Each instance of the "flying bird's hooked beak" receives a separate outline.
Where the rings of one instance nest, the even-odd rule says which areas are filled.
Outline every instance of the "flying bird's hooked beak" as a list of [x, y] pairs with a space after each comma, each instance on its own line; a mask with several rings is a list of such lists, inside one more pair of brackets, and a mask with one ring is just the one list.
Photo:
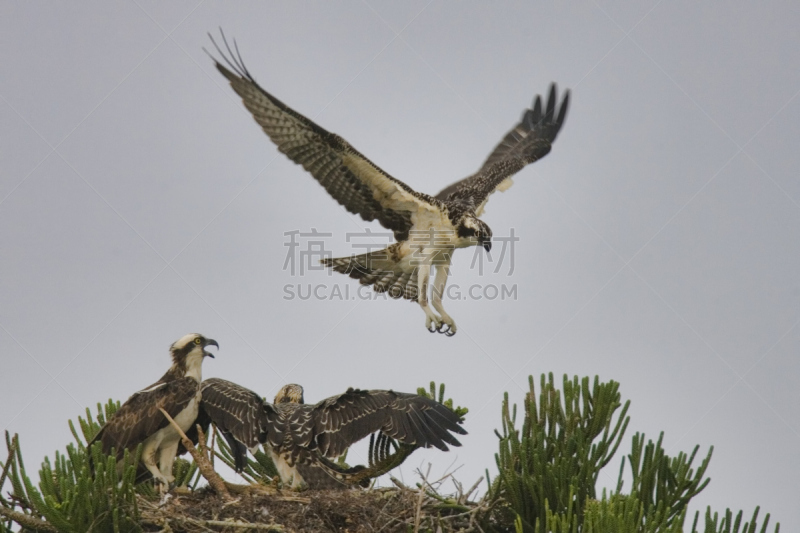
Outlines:
[[484, 240], [482, 244], [487, 253], [489, 253], [491, 250], [492, 245], [491, 240], [491, 238]]
[[[207, 339], [205, 343], [205, 347], [212, 345], [219, 349], [219, 346], [217, 342], [213, 339]], [[204, 350], [204, 356], [209, 356], [207, 357], [215, 358], [215, 356], [209, 352]]]

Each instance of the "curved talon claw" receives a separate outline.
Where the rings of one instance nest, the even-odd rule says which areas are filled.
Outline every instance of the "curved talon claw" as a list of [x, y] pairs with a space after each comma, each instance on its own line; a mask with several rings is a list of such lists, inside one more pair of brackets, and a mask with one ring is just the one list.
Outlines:
[[444, 332], [447, 337], [451, 337], [455, 335], [456, 333], [456, 331], [451, 329], [449, 329], [445, 332]]
[[425, 328], [431, 333], [437, 332], [437, 329], [431, 325], [432, 326]]

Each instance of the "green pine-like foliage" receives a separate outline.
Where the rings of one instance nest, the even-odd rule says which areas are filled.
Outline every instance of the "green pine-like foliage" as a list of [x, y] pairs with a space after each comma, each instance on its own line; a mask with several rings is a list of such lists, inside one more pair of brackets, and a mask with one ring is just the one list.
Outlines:
[[[538, 395], [531, 375], [523, 407], [522, 425], [517, 427], [517, 405], [510, 406], [507, 393], [502, 404], [502, 434], [498, 432], [499, 450], [495, 457], [499, 473], [489, 485], [488, 496], [495, 504], [491, 524], [494, 529], [512, 530], [501, 525], [513, 523], [515, 533], [676, 533], [684, 531], [688, 502], [706, 487], [711, 479], [704, 478], [713, 450], [712, 446], [697, 468], [692, 468], [700, 446], [695, 447], [691, 454], [680, 453], [675, 457], [668, 456], [662, 447], [663, 432], [655, 443], [638, 433], [633, 436], [630, 453], [622, 460], [616, 489], [610, 493], [604, 491], [598, 500], [596, 489], [599, 473], [611, 460], [622, 442], [629, 420], [627, 416], [629, 402], [622, 403], [618, 382], [601, 383], [597, 376], [591, 385], [588, 377], [581, 379], [564, 376], [562, 390], [558, 389], [551, 374], [541, 376]], [[730, 510], [721, 518], [707, 510], [703, 530], [697, 530], [699, 513], [695, 517], [691, 531], [697, 533], [767, 533], [769, 514], [765, 518], [761, 529], [757, 529], [758, 507], [750, 522], [741, 524], [742, 511], [734, 519]], [[623, 479], [627, 465], [633, 480], [630, 491], [623, 494]]]
[[119, 406], [118, 402], [109, 401], [104, 407], [99, 405], [96, 419], [87, 408], [87, 419], [78, 418], [83, 440], [78, 434], [71, 420], [69, 424], [76, 441], [67, 446], [66, 453], [56, 451], [54, 461], [46, 456], [39, 472], [39, 483], [35, 486], [27, 473], [23, 460], [18, 436], [10, 437], [6, 431], [6, 441], [9, 457], [3, 468], [11, 485], [9, 499], [1, 498], [0, 503], [4, 509], [20, 514], [29, 519], [9, 520], [7, 527], [10, 531], [12, 520], [28, 529], [36, 530], [38, 521], [50, 527], [41, 530], [68, 533], [139, 531], [135, 481], [139, 450], [132, 454], [126, 451], [120, 476], [114, 457], [102, 454], [99, 444], [87, 451], [86, 444]]
[[[705, 477], [713, 447], [696, 463], [699, 446], [689, 454], [667, 455], [662, 447], [663, 433], [655, 442], [638, 433], [631, 438], [630, 452], [622, 459], [616, 489], [596, 494], [600, 471], [608, 465], [623, 442], [628, 423], [628, 402], [623, 403], [617, 382], [564, 377], [560, 389], [551, 375], [541, 375], [538, 392], [531, 376], [521, 415], [506, 395], [501, 408], [501, 429], [495, 458], [498, 474], [491, 480], [487, 471], [488, 491], [479, 503], [458, 502], [458, 513], [476, 509], [483, 531], [526, 533], [779, 533], [779, 524], [770, 530], [768, 513], [760, 523], [758, 506], [748, 521], [743, 519], [743, 512], [718, 514], [707, 510], [702, 518], [698, 511], [688, 529], [687, 508], [692, 498], [705, 489], [710, 480]], [[96, 416], [87, 409], [85, 419], [79, 416], [77, 425], [68, 422], [75, 441], [41, 464], [38, 483], [32, 482], [23, 462], [19, 437], [6, 434], [7, 459], [0, 463], [0, 533], [22, 530], [55, 533], [111, 532], [136, 532], [142, 530], [136, 498], [158, 499], [152, 480], [135, 485], [139, 451], [125, 454], [121, 471], [113, 457], [103, 456], [98, 443], [89, 450], [85, 446], [120, 405], [110, 400], [106, 405], [98, 404]], [[277, 473], [268, 455], [260, 452], [248, 460], [245, 476], [251, 482], [270, 483]], [[201, 478], [194, 462], [177, 459], [173, 473], [179, 486], [196, 488]], [[374, 453], [376, 465], [398, 453], [397, 443], [384, 440], [370, 448], [370, 467]], [[429, 390], [419, 388], [418, 392], [446, 404], [462, 417], [468, 412], [444, 399], [444, 387], [431, 383]], [[216, 439], [217, 457], [232, 466], [232, 459], [223, 439]], [[632, 481], [630, 489], [623, 493], [625, 473]], [[435, 494], [427, 494], [448, 502]]]
[[[265, 485], [271, 484], [278, 474], [277, 470], [270, 456], [259, 449], [252, 457], [248, 454], [246, 466], [240, 474], [244, 479], [250, 483], [255, 483]], [[219, 459], [232, 470], [235, 470], [235, 464], [232, 452], [224, 438], [220, 438], [218, 433], [212, 447], [214, 450], [215, 456]]]

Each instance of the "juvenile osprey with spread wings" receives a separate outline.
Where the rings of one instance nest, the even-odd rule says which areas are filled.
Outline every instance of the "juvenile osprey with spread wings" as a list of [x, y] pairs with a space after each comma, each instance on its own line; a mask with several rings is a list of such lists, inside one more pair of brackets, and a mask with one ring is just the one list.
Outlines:
[[[383, 250], [355, 256], [322, 260], [323, 264], [393, 297], [417, 301], [425, 313], [427, 329], [453, 336], [457, 330], [454, 320], [444, 311], [441, 301], [449, 271], [452, 253], [457, 248], [480, 245], [490, 252], [492, 230], [479, 218], [490, 195], [496, 191], [504, 191], [512, 185], [511, 177], [527, 165], [547, 155], [565, 119], [569, 101], [569, 91], [557, 107], [556, 85], [552, 84], [545, 109], [540, 96], [536, 96], [533, 108], [525, 110], [521, 120], [500, 142], [476, 173], [447, 187], [435, 196], [417, 192], [382, 170], [340, 137], [326, 130], [286, 105], [259, 86], [244, 65], [237, 51], [235, 56], [225, 41], [231, 60], [213, 43], [230, 70], [215, 60], [217, 68], [229, 81], [257, 122], [282, 153], [309, 172], [346, 209], [368, 221], [377, 220], [384, 227], [393, 231], [396, 242]], [[428, 300], [429, 280], [433, 268], [436, 272], [431, 291], [432, 310]]]
[[[174, 480], [172, 471], [181, 436], [170, 424], [160, 409], [164, 409], [185, 432], [193, 425], [198, 415], [201, 393], [200, 384], [202, 380], [201, 369], [204, 357], [215, 357], [206, 350], [207, 346], [219, 346], [216, 341], [197, 334], [188, 334], [172, 344], [170, 350], [173, 364], [160, 380], [146, 388], [133, 394], [100, 429], [86, 447], [90, 448], [96, 442], [102, 443], [102, 452], [109, 455], [113, 449], [119, 463], [122, 459], [126, 450], [135, 451], [139, 444], [143, 444], [141, 460], [149, 473], [165, 487]], [[143, 480], [145, 472], [139, 472], [136, 480]]]
[[436, 447], [445, 451], [451, 446], [460, 446], [459, 442], [451, 433], [466, 434], [459, 416], [443, 404], [419, 395], [382, 390], [365, 390], [351, 389], [313, 405], [302, 403], [302, 386], [288, 384], [278, 396], [280, 403], [270, 404], [253, 391], [226, 380], [211, 378], [202, 383], [202, 398], [198, 420], [201, 425], [213, 422], [229, 443], [238, 470], [243, 466], [247, 451], [254, 452], [262, 443], [273, 459], [282, 481], [293, 488], [299, 488], [307, 484], [303, 477], [305, 466], [314, 466], [336, 479], [345, 479], [348, 473], [329, 460], [340, 456], [352, 444], [378, 431], [404, 444], [417, 447]]
[[[293, 468], [286, 464], [286, 460], [273, 450], [269, 450], [274, 464], [279, 471], [290, 472], [297, 472], [310, 489], [339, 490], [350, 488], [356, 485], [367, 487], [371, 479], [379, 476], [400, 465], [417, 447], [397, 442], [386, 434], [379, 432], [370, 436], [370, 448], [369, 467], [358, 465], [354, 467], [346, 468], [317, 453], [315, 462], [296, 462]], [[276, 395], [273, 404], [287, 403], [304, 404], [304, 388], [297, 384], [288, 384], [281, 388]], [[392, 454], [392, 447], [396, 448]]]
[[[285, 483], [295, 483], [295, 476], [307, 485], [309, 489], [341, 489], [348, 488], [353, 485], [347, 482], [350, 474], [361, 471], [363, 467], [357, 467], [349, 471], [321, 455], [316, 453], [313, 461], [300, 461], [291, 466], [287, 462], [285, 458], [279, 454], [270, 446], [267, 451]], [[287, 384], [279, 390], [274, 397], [273, 404], [281, 404], [286, 403], [305, 404], [303, 386], [296, 384]]]

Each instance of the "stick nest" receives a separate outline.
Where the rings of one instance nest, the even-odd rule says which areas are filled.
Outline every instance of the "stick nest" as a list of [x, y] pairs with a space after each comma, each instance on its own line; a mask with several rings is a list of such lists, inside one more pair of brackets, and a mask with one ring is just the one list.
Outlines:
[[482, 517], [487, 516], [488, 507], [482, 502], [468, 502], [463, 495], [444, 497], [421, 487], [409, 488], [394, 479], [396, 487], [365, 490], [315, 490], [299, 493], [280, 491], [266, 487], [236, 492], [233, 500], [227, 499], [208, 489], [202, 489], [194, 493], [175, 495], [164, 505], [141, 497], [138, 502], [143, 531], [182, 532], [241, 532], [245, 531], [304, 532], [360, 532], [459, 531], [481, 531], [479, 524]]

